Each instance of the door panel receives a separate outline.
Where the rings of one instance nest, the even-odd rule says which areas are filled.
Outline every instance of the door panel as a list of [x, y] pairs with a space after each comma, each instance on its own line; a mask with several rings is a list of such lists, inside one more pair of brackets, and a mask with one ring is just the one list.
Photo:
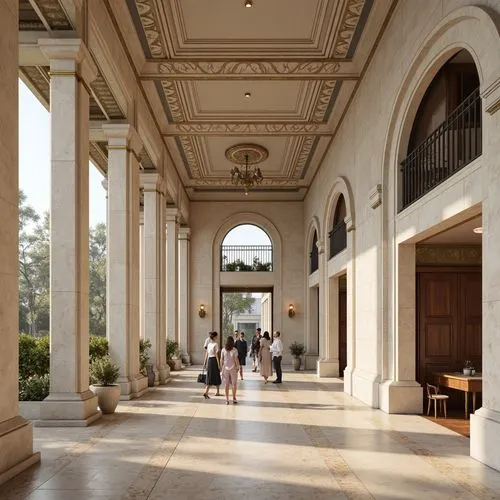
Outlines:
[[344, 376], [344, 371], [346, 367], [347, 363], [347, 297], [345, 289], [340, 289], [339, 292], [339, 373], [340, 377]]

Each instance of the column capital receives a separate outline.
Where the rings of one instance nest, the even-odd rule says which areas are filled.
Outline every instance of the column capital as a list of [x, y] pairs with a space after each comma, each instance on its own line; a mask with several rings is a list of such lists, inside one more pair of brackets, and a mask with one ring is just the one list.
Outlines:
[[51, 77], [64, 76], [79, 76], [83, 81], [85, 85], [89, 85], [96, 77], [98, 73], [98, 69], [93, 60], [84, 42], [80, 39], [38, 39], [38, 45], [50, 64], [50, 71]]
[[141, 138], [133, 126], [125, 123], [119, 123], [109, 122], [102, 125], [103, 132], [108, 142], [108, 149], [130, 149], [138, 158], [143, 146]]
[[165, 184], [163, 179], [161, 175], [157, 173], [140, 173], [140, 184], [144, 192], [157, 192], [161, 194], [165, 194]]
[[185, 227], [180, 227], [178, 230], [178, 239], [181, 240], [190, 240], [190, 236], [191, 232], [190, 228], [183, 226]]
[[165, 217], [167, 222], [178, 222], [178, 220], [179, 212], [177, 208], [167, 208], [165, 212]]

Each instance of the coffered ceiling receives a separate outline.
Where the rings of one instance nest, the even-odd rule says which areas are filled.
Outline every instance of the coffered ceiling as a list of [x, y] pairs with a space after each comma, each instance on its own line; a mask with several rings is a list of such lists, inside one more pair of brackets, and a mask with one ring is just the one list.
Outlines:
[[[231, 184], [230, 171], [233, 166], [224, 155], [228, 148], [240, 143], [253, 143], [266, 147], [269, 157], [260, 165], [264, 178], [262, 184], [252, 190], [250, 199], [303, 199], [361, 79], [397, 0], [253, 0], [252, 8], [245, 8], [243, 0], [100, 0], [114, 19], [145, 96], [173, 163], [190, 199], [241, 199], [242, 189]], [[64, 30], [73, 31], [71, 7], [75, 0], [20, 0], [20, 30], [25, 32], [25, 39], [44, 29], [53, 37]], [[113, 89], [100, 74], [92, 86], [90, 117], [94, 120], [124, 119], [123, 112], [113, 94]], [[21, 75], [47, 106], [50, 96], [48, 67], [26, 64], [21, 69]], [[90, 144], [92, 157], [104, 171], [107, 152], [101, 143]]]
[[[238, 199], [242, 190], [232, 185], [229, 173], [233, 166], [224, 156], [225, 149], [239, 143], [256, 143], [269, 149], [269, 157], [260, 166], [264, 176], [263, 183], [251, 191], [254, 198], [302, 199], [326, 151], [391, 10], [392, 0], [254, 0], [252, 8], [245, 8], [243, 0], [127, 0], [128, 11], [137, 39], [128, 38], [129, 50], [134, 53], [134, 42], [140, 46], [144, 59], [138, 70], [143, 87], [155, 114], [167, 147], [191, 199]], [[114, 10], [119, 25], [123, 10]]]

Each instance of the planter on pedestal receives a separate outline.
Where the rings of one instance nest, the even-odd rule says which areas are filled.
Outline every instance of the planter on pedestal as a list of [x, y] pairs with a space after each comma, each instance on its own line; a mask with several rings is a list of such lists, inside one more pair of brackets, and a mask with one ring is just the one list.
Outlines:
[[301, 357], [297, 356], [295, 357], [294, 358], [294, 364], [293, 362], [294, 369], [295, 371], [299, 371], [301, 367]]
[[120, 394], [121, 390], [119, 385], [109, 385], [105, 386], [101, 385], [91, 385], [90, 388], [96, 395], [98, 399], [98, 405], [103, 414], [110, 414], [114, 413], [118, 404], [120, 398]]

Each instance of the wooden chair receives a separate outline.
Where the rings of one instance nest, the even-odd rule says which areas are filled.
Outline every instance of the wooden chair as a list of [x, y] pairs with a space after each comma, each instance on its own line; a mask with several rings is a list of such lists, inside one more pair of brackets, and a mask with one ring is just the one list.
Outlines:
[[444, 409], [444, 417], [447, 418], [447, 401], [449, 397], [448, 395], [440, 394], [439, 391], [439, 386], [433, 385], [426, 383], [427, 394], [428, 400], [428, 407], [427, 416], [430, 412], [431, 402], [432, 400], [434, 403], [434, 408], [435, 418], [437, 418], [437, 407], [439, 401], [442, 413]]

